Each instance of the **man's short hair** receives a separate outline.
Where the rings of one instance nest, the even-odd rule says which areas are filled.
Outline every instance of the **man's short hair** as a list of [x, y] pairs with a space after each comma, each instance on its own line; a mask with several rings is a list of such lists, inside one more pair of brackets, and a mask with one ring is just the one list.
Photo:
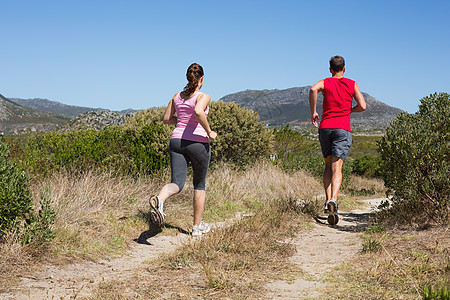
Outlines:
[[330, 64], [330, 68], [335, 72], [339, 72], [343, 70], [345, 66], [345, 61], [343, 57], [339, 56], [335, 56], [331, 58], [329, 62]]

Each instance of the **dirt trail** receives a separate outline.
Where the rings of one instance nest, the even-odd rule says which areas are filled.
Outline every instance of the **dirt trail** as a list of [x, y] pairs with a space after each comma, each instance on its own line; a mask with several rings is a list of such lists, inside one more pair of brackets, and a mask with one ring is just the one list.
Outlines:
[[174, 236], [155, 235], [153, 232], [148, 231], [143, 233], [132, 245], [130, 250], [125, 255], [107, 260], [103, 260], [96, 262], [83, 262], [69, 265], [65, 267], [51, 266], [45, 266], [45, 270], [32, 276], [22, 277], [22, 281], [19, 286], [11, 289], [8, 293], [0, 294], [0, 299], [70, 299], [91, 296], [91, 289], [96, 287], [101, 281], [116, 280], [122, 280], [129, 279], [144, 266], [146, 262], [162, 253], [172, 251], [187, 241], [190, 237], [187, 233]]
[[[22, 277], [19, 286], [12, 288], [6, 293], [0, 294], [0, 299], [70, 299], [91, 296], [93, 288], [103, 281], [131, 279], [135, 273], [140, 271], [146, 263], [160, 254], [170, 252], [185, 243], [191, 238], [186, 232], [172, 236], [158, 235], [148, 231], [141, 234], [126, 254], [116, 258], [94, 262], [83, 262], [69, 265], [64, 267], [54, 266], [45, 266], [43, 271], [27, 276]], [[306, 274], [292, 283], [281, 281], [266, 285], [271, 292], [268, 298], [277, 299], [291, 299], [314, 298], [320, 295], [320, 288], [326, 284], [321, 281], [322, 274], [332, 267], [355, 255], [361, 248], [359, 239], [357, 234], [365, 229], [370, 212], [382, 199], [365, 200], [368, 204], [366, 209], [339, 214], [341, 218], [337, 226], [331, 227], [326, 224], [326, 218], [318, 218], [314, 229], [301, 233], [292, 241], [297, 250], [291, 261], [301, 267]], [[218, 223], [216, 227], [225, 225]]]
[[334, 227], [328, 225], [325, 217], [318, 218], [312, 230], [306, 231], [299, 234], [292, 242], [296, 249], [296, 254], [291, 258], [291, 262], [300, 266], [304, 273], [301, 278], [297, 278], [294, 282], [278, 281], [270, 284], [265, 287], [273, 292], [268, 297], [272, 299], [303, 299], [320, 298], [320, 289], [326, 287], [326, 282], [321, 281], [324, 278], [330, 276], [329, 270], [338, 265], [355, 256], [361, 249], [361, 242], [358, 233], [365, 231], [369, 218], [375, 207], [379, 205], [384, 198], [364, 200], [367, 205], [363, 210], [353, 210], [348, 213], [344, 212], [340, 213], [340, 222]]

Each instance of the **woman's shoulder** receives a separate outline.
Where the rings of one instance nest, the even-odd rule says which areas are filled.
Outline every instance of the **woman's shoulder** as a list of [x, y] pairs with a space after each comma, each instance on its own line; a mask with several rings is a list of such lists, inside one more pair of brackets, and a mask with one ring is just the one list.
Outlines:
[[197, 95], [197, 99], [204, 99], [202, 98], [207, 99], [211, 99], [210, 95], [206, 93], [202, 92], [199, 92]]

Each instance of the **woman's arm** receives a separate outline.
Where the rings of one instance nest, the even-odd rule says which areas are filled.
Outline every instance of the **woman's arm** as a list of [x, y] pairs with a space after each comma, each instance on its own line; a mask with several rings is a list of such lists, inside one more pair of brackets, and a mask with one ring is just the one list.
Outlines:
[[177, 118], [175, 115], [176, 112], [174, 102], [177, 95], [178, 94], [175, 94], [170, 101], [165, 111], [163, 119], [163, 123], [166, 124], [177, 124]]
[[206, 107], [210, 104], [211, 97], [207, 94], [202, 93], [202, 94], [198, 96], [197, 101], [195, 108], [195, 112], [196, 118], [197, 120], [204, 129], [206, 132], [208, 136], [211, 141], [215, 139], [217, 137], [217, 133], [211, 130], [210, 126], [209, 125], [205, 111]]

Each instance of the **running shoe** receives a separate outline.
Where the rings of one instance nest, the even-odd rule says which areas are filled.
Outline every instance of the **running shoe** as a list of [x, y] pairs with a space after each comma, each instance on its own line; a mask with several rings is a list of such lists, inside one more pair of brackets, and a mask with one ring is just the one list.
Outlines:
[[192, 231], [192, 236], [201, 236], [201, 235], [206, 233], [210, 231], [210, 226], [202, 221], [201, 221], [200, 225], [193, 226]]
[[149, 203], [152, 210], [151, 209], [150, 216], [151, 223], [159, 227], [163, 227], [164, 225], [164, 218], [166, 215], [163, 211], [163, 203], [158, 196], [154, 195], [149, 199]]
[[326, 200], [324, 206], [324, 213], [326, 214], [330, 212], [328, 204], [328, 200]]
[[330, 199], [327, 203], [328, 209], [330, 213], [335, 213], [337, 214], [338, 209], [338, 205], [336, 200], [334, 199]]

